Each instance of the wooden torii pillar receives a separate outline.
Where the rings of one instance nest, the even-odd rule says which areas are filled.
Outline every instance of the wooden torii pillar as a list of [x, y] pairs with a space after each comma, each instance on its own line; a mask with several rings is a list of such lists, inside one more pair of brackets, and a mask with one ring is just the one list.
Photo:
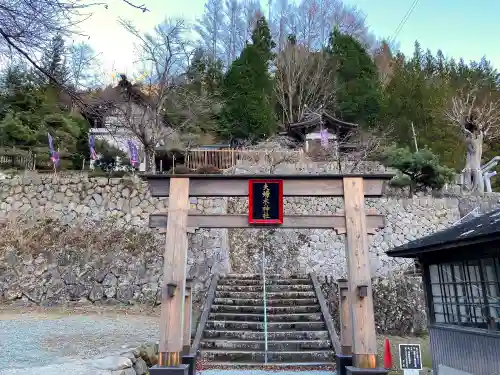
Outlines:
[[187, 234], [188, 228], [250, 228], [247, 215], [202, 215], [189, 212], [189, 197], [244, 197], [249, 195], [249, 180], [266, 180], [270, 179], [283, 181], [283, 196], [340, 196], [344, 197], [344, 211], [331, 215], [294, 215], [284, 216], [283, 223], [274, 227], [303, 229], [310, 228], [336, 230], [338, 234], [346, 234], [346, 254], [348, 273], [348, 293], [352, 322], [352, 349], [355, 368], [348, 370], [353, 374], [373, 374], [376, 367], [376, 339], [369, 260], [367, 234], [384, 225], [384, 217], [365, 212], [364, 197], [381, 197], [384, 183], [393, 175], [377, 175], [160, 175], [145, 175], [153, 197], [169, 197], [168, 213], [159, 213], [150, 215], [149, 225], [153, 228], [166, 228], [166, 244], [164, 258], [160, 331], [160, 349], [158, 365], [150, 370], [151, 375], [187, 375], [189, 366], [181, 364], [181, 356], [184, 348], [184, 330], [186, 274], [188, 245]]

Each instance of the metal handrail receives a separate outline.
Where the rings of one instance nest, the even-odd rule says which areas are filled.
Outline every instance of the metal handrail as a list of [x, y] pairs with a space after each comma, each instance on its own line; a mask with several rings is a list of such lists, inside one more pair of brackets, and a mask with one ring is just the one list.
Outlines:
[[266, 264], [265, 251], [263, 247], [262, 252], [262, 268], [263, 290], [263, 296], [264, 318], [264, 334], [265, 346], [264, 351], [265, 349], [264, 358], [265, 364], [269, 363], [268, 362], [268, 344], [267, 323], [267, 311], [266, 290], [266, 285], [265, 266]]
[[215, 296], [217, 286], [219, 279], [219, 274], [214, 274], [212, 277], [209, 288], [206, 294], [206, 301], [204, 306], [203, 311], [198, 321], [197, 328], [193, 342], [191, 348], [191, 354], [196, 355], [200, 347], [201, 340], [207, 323], [210, 312]]

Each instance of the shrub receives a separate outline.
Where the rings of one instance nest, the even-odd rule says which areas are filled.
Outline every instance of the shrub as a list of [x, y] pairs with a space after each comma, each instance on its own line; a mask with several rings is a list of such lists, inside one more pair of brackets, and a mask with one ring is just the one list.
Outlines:
[[7, 250], [14, 249], [22, 254], [36, 254], [54, 251], [54, 253], [70, 248], [82, 252], [89, 251], [93, 252], [102, 249], [109, 249], [111, 243], [114, 248], [136, 253], [148, 247], [161, 249], [161, 245], [152, 232], [142, 231], [131, 227], [127, 228], [120, 225], [114, 217], [98, 222], [90, 221], [83, 221], [78, 225], [70, 224], [48, 216], [43, 216], [33, 219], [26, 215], [8, 218], [0, 223], [0, 258]]
[[222, 174], [222, 171], [218, 168], [214, 166], [210, 165], [204, 165], [200, 167], [196, 170], [197, 175], [198, 174]]
[[184, 165], [179, 165], [174, 168], [173, 166], [167, 173], [170, 174], [192, 174], [193, 172], [193, 171]]
[[452, 182], [455, 174], [454, 170], [440, 164], [439, 158], [428, 149], [423, 149], [413, 153], [408, 147], [400, 148], [393, 146], [383, 152], [381, 156], [381, 162], [386, 166], [398, 170], [398, 174], [390, 181], [392, 185], [400, 187], [410, 187], [410, 197], [417, 191], [426, 189], [439, 190], [447, 183]]
[[[377, 277], [372, 280], [372, 284], [373, 298], [375, 321], [377, 333], [384, 334], [391, 334], [401, 336], [421, 334], [426, 322], [425, 303], [420, 277], [406, 275], [403, 271], [397, 271], [389, 277]], [[337, 331], [340, 332], [339, 304], [339, 295], [336, 283], [325, 283], [322, 284], [322, 289], [329, 306]]]

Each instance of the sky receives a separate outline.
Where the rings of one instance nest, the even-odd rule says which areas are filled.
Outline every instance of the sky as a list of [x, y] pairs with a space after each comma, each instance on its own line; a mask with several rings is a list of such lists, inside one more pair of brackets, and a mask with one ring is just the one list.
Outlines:
[[[458, 58], [463, 57], [465, 61], [480, 60], [485, 54], [495, 67], [500, 68], [500, 49], [497, 48], [495, 35], [500, 36], [500, 23], [496, 21], [500, 11], [500, 0], [418, 0], [418, 3], [396, 38], [401, 51], [406, 54], [412, 53], [416, 39], [424, 49], [428, 48], [435, 53], [440, 48], [446, 56]], [[151, 11], [144, 13], [127, 5], [121, 0], [108, 0], [108, 9], [101, 7], [94, 8], [94, 14], [82, 24], [81, 28], [87, 36], [82, 39], [88, 42], [100, 55], [107, 80], [111, 80], [114, 73], [124, 72], [133, 78], [141, 75], [134, 51], [134, 38], [123, 29], [117, 22], [120, 17], [133, 21], [137, 28], [144, 32], [151, 31], [154, 26], [168, 17], [183, 17], [188, 21], [194, 21], [203, 13], [205, 0], [131, 0], [139, 4], [145, 4]], [[375, 34], [380, 37], [392, 37], [401, 21], [413, 3], [413, 0], [344, 0], [344, 3], [358, 6], [366, 15], [366, 22]], [[264, 10], [267, 5], [267, 0], [261, 0]]]

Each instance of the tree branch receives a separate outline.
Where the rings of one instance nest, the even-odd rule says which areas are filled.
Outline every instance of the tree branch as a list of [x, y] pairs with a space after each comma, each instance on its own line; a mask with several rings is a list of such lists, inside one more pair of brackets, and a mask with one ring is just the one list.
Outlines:
[[149, 11], [149, 10], [144, 4], [140, 5], [136, 5], [133, 3], [127, 0], [121, 0], [128, 5], [133, 7], [134, 8], [141, 10], [143, 13]]

